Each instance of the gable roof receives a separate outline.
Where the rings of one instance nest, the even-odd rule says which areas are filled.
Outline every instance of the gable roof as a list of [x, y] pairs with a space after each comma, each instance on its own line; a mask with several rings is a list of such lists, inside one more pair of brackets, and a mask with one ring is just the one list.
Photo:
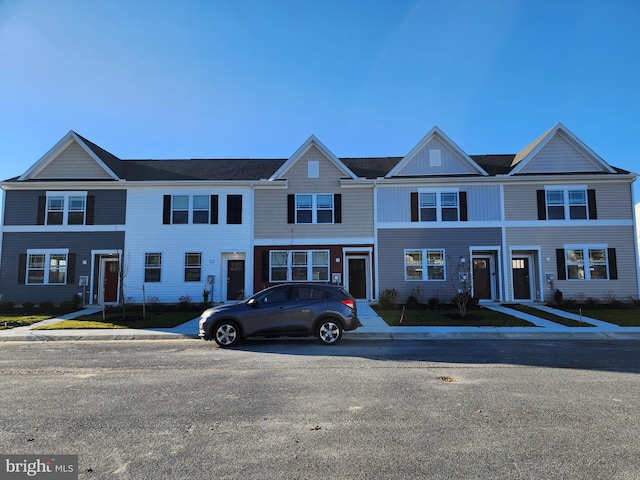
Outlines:
[[435, 125], [402, 160], [385, 175], [386, 179], [395, 176], [435, 137], [438, 137], [445, 145], [451, 149], [473, 170], [482, 175], [488, 175], [488, 173], [446, 135]]
[[269, 179], [270, 181], [281, 179], [286, 172], [311, 148], [315, 146], [318, 150], [336, 166], [345, 176], [355, 180], [358, 177], [320, 141], [312, 134], [277, 171]]
[[53, 162], [66, 148], [74, 142], [82, 148], [105, 173], [109, 177], [114, 180], [121, 179], [111, 166], [118, 170], [119, 159], [108, 152], [104, 150], [75, 133], [71, 129], [62, 139], [22, 175], [17, 180], [29, 180], [36, 179], [37, 175]]
[[559, 123], [547, 131], [517, 154], [515, 156], [511, 164], [511, 170], [509, 175], [513, 175], [517, 174], [526, 167], [526, 166], [536, 155], [543, 148], [557, 135], [561, 134], [579, 151], [588, 157], [590, 161], [603, 170], [609, 173], [616, 173], [616, 169], [612, 167], [578, 138], [561, 123]]

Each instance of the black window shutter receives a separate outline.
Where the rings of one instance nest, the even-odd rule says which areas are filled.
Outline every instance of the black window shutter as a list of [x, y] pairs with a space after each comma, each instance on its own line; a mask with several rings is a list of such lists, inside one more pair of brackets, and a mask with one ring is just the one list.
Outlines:
[[263, 251], [262, 254], [262, 274], [261, 278], [263, 282], [268, 282], [270, 277], [269, 272], [269, 251]]
[[564, 249], [556, 249], [557, 265], [557, 280], [566, 280], [565, 254]]
[[86, 214], [86, 224], [89, 225], [94, 225], [95, 200], [95, 195], [88, 195], [87, 197]]
[[342, 223], [342, 213], [341, 194], [334, 194], [334, 223]]
[[76, 254], [74, 253], [69, 253], [67, 257], [67, 284], [72, 285], [70, 284], [75, 284], [75, 274]]
[[538, 216], [538, 220], [546, 220], [547, 217], [546, 212], [546, 194], [545, 190], [537, 190], [537, 202]]
[[609, 275], [609, 280], [617, 280], [618, 278], [617, 268], [616, 249], [614, 248], [608, 248]]
[[24, 253], [23, 254], [19, 254], [18, 275], [18, 284], [25, 284], [26, 282], [26, 269], [27, 255], [28, 254]]
[[466, 191], [463, 191], [459, 192], [459, 199], [460, 217], [460, 221], [467, 221], [468, 219], [467, 208], [467, 193]]
[[163, 224], [170, 224], [171, 222], [171, 199], [172, 201], [171, 195], [164, 195], [163, 202]]
[[45, 223], [46, 205], [46, 196], [43, 195], [38, 197], [37, 225], [44, 225]]
[[242, 224], [242, 195], [227, 195], [227, 224]]
[[210, 198], [210, 224], [218, 224], [218, 195], [211, 195]]
[[587, 191], [588, 203], [588, 218], [591, 219], [597, 219], [597, 213], [596, 198], [595, 189], [588, 189]]
[[411, 192], [411, 222], [418, 222], [419, 220], [418, 194], [418, 192]]
[[291, 224], [296, 222], [295, 221], [295, 195], [290, 193], [287, 197], [287, 223]]

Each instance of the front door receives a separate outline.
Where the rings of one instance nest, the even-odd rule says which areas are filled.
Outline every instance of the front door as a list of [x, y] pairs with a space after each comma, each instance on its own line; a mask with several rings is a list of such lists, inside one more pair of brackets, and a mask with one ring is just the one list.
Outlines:
[[473, 258], [473, 288], [474, 296], [480, 299], [491, 299], [491, 283], [490, 260], [489, 258]]
[[119, 262], [115, 259], [110, 261], [104, 261], [104, 267], [103, 290], [104, 294], [103, 303], [112, 303], [117, 302], [118, 292], [118, 276]]
[[366, 259], [362, 258], [350, 258], [348, 261], [348, 276], [349, 284], [348, 282], [349, 291], [354, 298], [359, 299], [366, 299]]
[[245, 260], [227, 260], [227, 300], [238, 300], [243, 298], [245, 278]]
[[513, 288], [514, 300], [531, 300], [530, 272], [529, 271], [529, 259], [525, 257], [512, 258]]

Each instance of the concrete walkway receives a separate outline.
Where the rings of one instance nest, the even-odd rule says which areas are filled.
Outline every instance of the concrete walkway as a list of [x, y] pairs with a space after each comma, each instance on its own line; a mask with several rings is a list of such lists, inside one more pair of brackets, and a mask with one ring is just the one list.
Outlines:
[[[354, 331], [344, 333], [344, 338], [351, 339], [483, 339], [497, 338], [524, 339], [544, 338], [591, 339], [598, 338], [621, 339], [640, 339], [640, 327], [623, 327], [583, 316], [582, 321], [594, 325], [593, 327], [569, 327], [525, 313], [504, 307], [498, 304], [482, 304], [483, 307], [523, 319], [535, 325], [535, 327], [426, 327], [403, 326], [393, 327], [386, 324], [365, 301], [358, 301], [358, 315], [363, 326]], [[53, 324], [87, 314], [99, 312], [100, 307], [93, 307], [56, 318], [47, 320], [29, 326], [0, 330], [0, 341], [108, 340], [132, 340], [145, 339], [149, 340], [170, 339], [197, 339], [199, 317], [173, 328], [163, 329], [87, 329], [65, 330], [33, 330], [34, 327]], [[537, 304], [529, 304], [529, 306], [580, 322], [580, 316]]]

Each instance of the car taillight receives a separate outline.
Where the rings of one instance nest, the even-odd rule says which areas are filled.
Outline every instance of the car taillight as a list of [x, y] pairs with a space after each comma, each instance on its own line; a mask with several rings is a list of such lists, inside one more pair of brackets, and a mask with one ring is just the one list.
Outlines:
[[344, 299], [340, 301], [342, 302], [341, 303], [347, 306], [352, 309], [354, 309], [355, 303], [356, 302], [352, 299]]

